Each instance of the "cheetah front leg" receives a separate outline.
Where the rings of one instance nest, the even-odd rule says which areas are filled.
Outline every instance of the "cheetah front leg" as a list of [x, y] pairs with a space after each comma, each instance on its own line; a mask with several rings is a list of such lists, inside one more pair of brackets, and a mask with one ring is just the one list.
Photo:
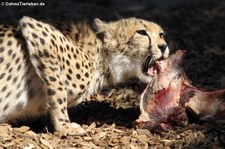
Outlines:
[[[51, 83], [47, 83], [47, 94], [49, 101], [50, 108], [49, 110], [51, 119], [53, 124], [56, 131], [64, 133], [71, 135], [80, 135], [85, 133], [84, 129], [78, 124], [76, 123], [70, 123], [70, 122], [67, 109], [67, 94], [66, 90], [60, 88], [54, 88], [54, 86], [58, 86], [63, 83], [61, 82], [56, 83], [58, 84], [52, 83], [53, 77], [54, 76], [50, 76], [51, 80], [49, 80], [47, 78], [46, 82], [50, 82], [51, 81]], [[55, 79], [58, 80], [60, 80], [60, 78]]]
[[23, 17], [19, 23], [21, 30], [23, 36], [27, 44], [27, 51], [29, 55], [30, 61], [39, 77], [41, 78], [44, 83], [46, 90], [48, 101], [48, 103], [50, 106], [49, 110], [52, 121], [56, 131], [60, 131], [61, 132], [75, 135], [85, 133], [81, 126], [75, 123], [70, 123], [67, 108], [67, 89], [66, 91], [67, 86], [64, 82], [63, 77], [62, 62], [58, 59], [59, 55], [64, 55], [63, 51], [60, 50], [59, 46], [63, 46], [69, 45], [73, 48], [74, 44], [67, 40], [65, 36], [54, 27], [46, 23], [41, 22], [29, 17]]

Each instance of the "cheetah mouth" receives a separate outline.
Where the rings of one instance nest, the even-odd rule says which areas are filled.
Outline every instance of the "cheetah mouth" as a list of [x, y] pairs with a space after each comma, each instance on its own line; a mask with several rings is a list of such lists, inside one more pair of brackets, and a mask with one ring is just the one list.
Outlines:
[[153, 70], [155, 69], [154, 66], [155, 61], [152, 56], [153, 55], [148, 55], [145, 59], [144, 63], [143, 64], [143, 73], [148, 76], [154, 76], [155, 72], [154, 74], [155, 71]]

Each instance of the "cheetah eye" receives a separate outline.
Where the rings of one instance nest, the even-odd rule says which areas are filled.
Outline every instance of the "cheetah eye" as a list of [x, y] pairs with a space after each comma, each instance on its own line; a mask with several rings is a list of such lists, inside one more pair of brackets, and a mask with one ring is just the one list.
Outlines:
[[145, 31], [147, 30], [137, 30], [136, 32], [141, 35], [148, 36], [147, 32]]
[[164, 38], [165, 34], [166, 33], [160, 32], [162, 33], [159, 33], [160, 38]]

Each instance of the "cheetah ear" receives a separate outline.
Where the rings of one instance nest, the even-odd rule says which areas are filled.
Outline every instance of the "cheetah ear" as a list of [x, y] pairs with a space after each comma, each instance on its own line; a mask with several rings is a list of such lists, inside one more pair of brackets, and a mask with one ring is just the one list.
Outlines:
[[105, 34], [104, 31], [105, 33], [104, 29], [105, 31], [106, 22], [102, 21], [98, 18], [96, 18], [94, 19], [94, 23], [97, 33], [96, 34], [99, 39], [103, 41], [104, 41]]
[[103, 21], [98, 18], [96, 18], [95, 20], [94, 18], [94, 23], [96, 27], [98, 32], [104, 31], [106, 29], [107, 23]]
[[97, 17], [94, 21], [94, 22], [96, 29], [97, 32], [96, 33], [98, 38], [104, 42], [106, 42], [106, 40], [110, 37], [111, 37], [110, 33], [109, 32], [109, 24], [103, 21], [98, 18]]
[[99, 19], [95, 19], [95, 25], [97, 30], [96, 34], [99, 39], [103, 42], [105, 47], [113, 49], [116, 44], [117, 43], [115, 39], [114, 38], [115, 29], [115, 25], [109, 22], [110, 23], [107, 23], [103, 21], [102, 21]]

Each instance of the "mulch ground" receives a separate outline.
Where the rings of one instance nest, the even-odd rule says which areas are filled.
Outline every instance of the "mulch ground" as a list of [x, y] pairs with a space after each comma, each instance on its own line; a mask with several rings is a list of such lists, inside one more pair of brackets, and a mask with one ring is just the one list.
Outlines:
[[[138, 106], [141, 92], [143, 91], [143, 85], [138, 80], [134, 79], [122, 85], [121, 84], [114, 88], [108, 88], [90, 97], [83, 103], [71, 109], [69, 113], [72, 121], [79, 123], [86, 130], [86, 134], [82, 136], [70, 136], [51, 132], [51, 128], [46, 117], [41, 117], [35, 120], [29, 120], [25, 122], [20, 122], [12, 126], [8, 124], [0, 124], [0, 148], [24, 148], [28, 149], [37, 148], [169, 148], [224, 148], [225, 144], [225, 125], [204, 124], [191, 123], [186, 127], [178, 127], [168, 132], [161, 132], [157, 131], [151, 132], [147, 130], [136, 128], [133, 123], [138, 117], [140, 112]], [[167, 40], [172, 52], [178, 49], [184, 49], [188, 52], [185, 57], [184, 67], [187, 75], [192, 81], [194, 85], [209, 89], [216, 89], [225, 88], [225, 40], [225, 1], [187, 1], [183, 0], [182, 3], [171, 4], [166, 7], [161, 4], [159, 8], [146, 0], [138, 1], [139, 0], [130, 1], [126, 0], [122, 1], [116, 0], [102, 1], [104, 0], [78, 1], [66, 0], [61, 2], [46, 2], [46, 6], [41, 8], [33, 7], [0, 7], [0, 23], [16, 23], [22, 15], [26, 15], [42, 19], [49, 19], [62, 20], [66, 18], [71, 19], [86, 19], [90, 20], [96, 17], [106, 20], [112, 20], [120, 18], [135, 16], [141, 18], [154, 21], [162, 25], [165, 29], [167, 33]]]

